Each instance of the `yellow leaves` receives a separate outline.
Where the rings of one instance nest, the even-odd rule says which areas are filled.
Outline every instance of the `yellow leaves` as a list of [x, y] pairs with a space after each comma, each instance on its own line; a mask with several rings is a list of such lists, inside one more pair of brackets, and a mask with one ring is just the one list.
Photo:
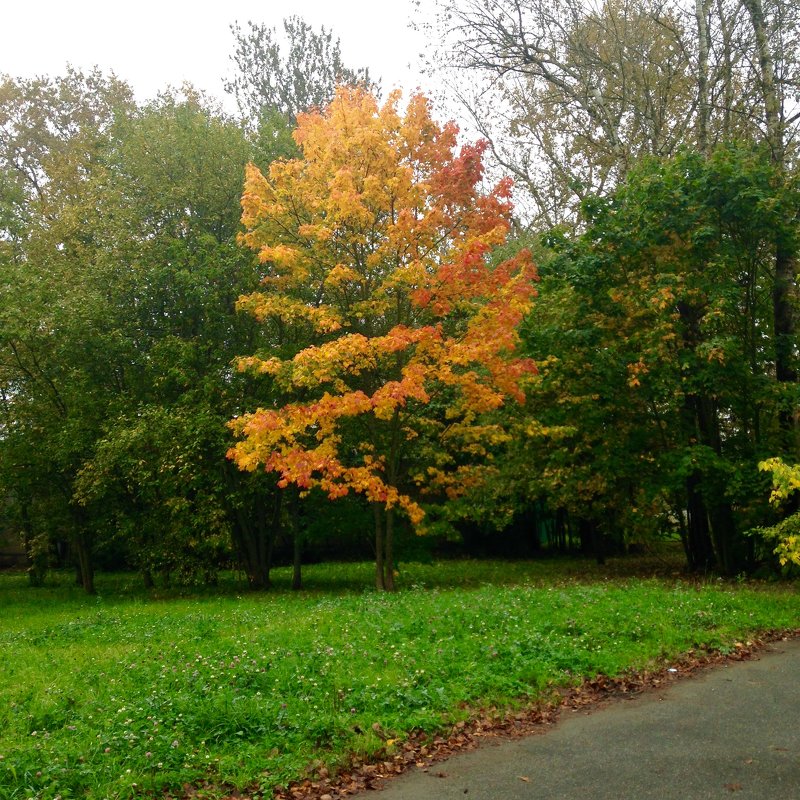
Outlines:
[[[272, 263], [280, 267], [287, 268], [295, 267], [302, 261], [303, 257], [302, 251], [294, 247], [279, 244], [274, 246], [264, 246], [260, 248], [258, 255], [260, 263]], [[303, 271], [307, 274], [307, 270]]]
[[758, 464], [759, 471], [772, 472], [773, 488], [769, 501], [774, 505], [778, 505], [796, 491], [800, 491], [800, 464], [790, 465], [784, 463], [782, 459], [777, 457], [764, 460]]
[[330, 226], [322, 224], [302, 224], [298, 226], [298, 234], [303, 237], [314, 239], [320, 242], [326, 242], [330, 240], [334, 233], [333, 229]]
[[[773, 552], [777, 555], [782, 566], [788, 563], [800, 565], [800, 512], [796, 512], [770, 528], [756, 529], [767, 539], [777, 540], [778, 544]], [[772, 473], [773, 489], [769, 500], [775, 507], [779, 506], [795, 492], [800, 490], [800, 464], [791, 465], [787, 464], [780, 458], [772, 458], [758, 463], [759, 470]]]
[[676, 301], [676, 296], [672, 286], [664, 286], [659, 288], [655, 294], [651, 297], [650, 302], [657, 310], [662, 311], [673, 306]]
[[537, 421], [532, 421], [527, 423], [525, 430], [525, 434], [531, 438], [548, 438], [557, 441], [568, 437], [574, 435], [577, 429], [572, 426], [546, 426]]
[[236, 359], [235, 363], [238, 371], [243, 372], [251, 372], [257, 374], [264, 374], [277, 375], [282, 371], [285, 365], [281, 360], [273, 357], [265, 360], [253, 356], [251, 357], [243, 357]]
[[358, 282], [361, 278], [358, 272], [352, 268], [342, 263], [337, 263], [334, 268], [330, 271], [325, 279], [325, 285], [333, 288], [337, 288], [343, 284], [350, 282]]
[[361, 334], [342, 335], [334, 340], [315, 347], [309, 347], [299, 353], [292, 361], [292, 383], [299, 387], [312, 387], [333, 381], [339, 376], [345, 374], [356, 376], [376, 366], [373, 347], [368, 337]]
[[240, 440], [229, 455], [245, 470], [260, 467], [278, 472], [281, 484], [320, 489], [334, 499], [354, 490], [373, 502], [402, 509], [416, 526], [422, 519], [422, 509], [397, 487], [408, 481], [403, 469], [426, 475], [414, 458], [435, 469], [425, 477], [425, 484], [452, 497], [479, 483], [488, 474], [479, 467], [510, 439], [507, 429], [482, 417], [510, 399], [522, 401], [525, 380], [537, 370], [531, 361], [516, 357], [518, 323], [531, 308], [536, 274], [529, 251], [494, 265], [490, 251], [505, 241], [509, 229], [511, 184], [506, 179], [488, 191], [482, 190], [484, 143], [466, 145], [456, 154], [456, 125], [438, 125], [424, 96], [412, 96], [403, 112], [396, 92], [380, 108], [375, 98], [360, 89], [341, 88], [328, 108], [299, 115], [295, 139], [304, 157], [272, 164], [268, 177], [248, 166], [242, 204], [243, 240], [269, 268], [261, 291], [240, 299], [238, 306], [261, 320], [293, 325], [292, 336], [309, 335], [306, 326], [324, 341], [306, 346], [290, 360], [245, 358], [238, 367], [274, 376], [282, 388], [316, 399], [255, 412], [231, 423]]
[[774, 552], [778, 557], [779, 563], [783, 566], [790, 563], [800, 566], [800, 536], [796, 535], [790, 535], [780, 541]]
[[265, 210], [267, 198], [271, 195], [270, 186], [260, 170], [252, 162], [246, 165], [244, 190], [241, 201], [242, 209], [242, 221], [245, 228], [250, 228], [257, 224]]
[[335, 310], [328, 307], [316, 307], [283, 295], [256, 292], [239, 298], [236, 305], [237, 310], [247, 311], [254, 315], [258, 321], [263, 322], [270, 318], [278, 319], [287, 324], [294, 324], [305, 322], [311, 325], [314, 330], [320, 333], [331, 333], [341, 328], [341, 322]]

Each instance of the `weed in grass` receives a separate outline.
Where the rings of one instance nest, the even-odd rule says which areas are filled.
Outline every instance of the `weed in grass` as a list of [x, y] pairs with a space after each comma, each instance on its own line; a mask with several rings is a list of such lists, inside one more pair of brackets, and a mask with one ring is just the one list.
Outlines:
[[[483, 704], [504, 705], [598, 673], [613, 675], [648, 666], [697, 646], [726, 647], [760, 629], [798, 626], [800, 599], [792, 587], [696, 585], [651, 579], [577, 579], [573, 564], [560, 571], [555, 563], [462, 563], [403, 568], [416, 586], [390, 596], [364, 592], [370, 565], [335, 565], [308, 570], [309, 591], [244, 595], [232, 579], [221, 595], [150, 601], [139, 590], [114, 594], [114, 577], [101, 576], [102, 600], [83, 598], [63, 583], [40, 591], [24, 588], [15, 577], [0, 577], [0, 798], [123, 798], [156, 793], [198, 781], [264, 789], [299, 778], [313, 761], [334, 766], [355, 752], [363, 759], [384, 749], [386, 737], [402, 739], [414, 730], [434, 731], [468, 713], [464, 708]], [[324, 590], [327, 573], [335, 589]]]

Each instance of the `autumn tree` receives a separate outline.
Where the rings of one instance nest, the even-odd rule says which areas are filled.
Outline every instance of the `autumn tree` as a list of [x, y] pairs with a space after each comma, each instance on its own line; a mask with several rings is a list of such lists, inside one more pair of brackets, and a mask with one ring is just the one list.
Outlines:
[[530, 308], [535, 270], [525, 250], [492, 267], [486, 256], [507, 237], [511, 209], [509, 180], [482, 190], [484, 143], [464, 146], [456, 153], [456, 126], [436, 124], [425, 97], [414, 95], [403, 112], [396, 93], [380, 108], [374, 97], [361, 89], [341, 88], [326, 109], [299, 115], [295, 138], [303, 158], [274, 162], [267, 175], [250, 166], [242, 200], [245, 244], [257, 252], [265, 272], [261, 291], [242, 297], [238, 304], [273, 330], [275, 348], [240, 360], [240, 368], [270, 376], [289, 398], [281, 407], [263, 407], [230, 423], [241, 439], [229, 453], [241, 469], [275, 471], [282, 486], [322, 490], [332, 499], [356, 492], [372, 505], [375, 525], [376, 585], [384, 590], [393, 588], [393, 534], [398, 510], [420, 531], [425, 526], [424, 504], [454, 497], [491, 474], [490, 449], [509, 434], [489, 416], [505, 403], [523, 400], [521, 381], [534, 370], [532, 362], [516, 355], [516, 326]]

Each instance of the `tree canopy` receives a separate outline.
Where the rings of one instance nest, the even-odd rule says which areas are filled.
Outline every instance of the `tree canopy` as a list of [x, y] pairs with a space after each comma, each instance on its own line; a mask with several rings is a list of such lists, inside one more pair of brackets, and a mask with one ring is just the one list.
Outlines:
[[[244, 243], [256, 250], [266, 269], [262, 291], [241, 298], [238, 304], [275, 329], [277, 351], [287, 347], [298, 352], [242, 359], [241, 367], [272, 376], [293, 401], [276, 410], [264, 408], [236, 419], [232, 427], [245, 437], [229, 454], [245, 470], [262, 465], [305, 490], [318, 485], [332, 499], [354, 490], [386, 512], [386, 569], [378, 575], [379, 585], [391, 585], [392, 510], [401, 507], [414, 525], [422, 525], [424, 512], [416, 496], [435, 493], [453, 497], [480, 477], [487, 446], [506, 435], [487, 415], [509, 400], [523, 400], [519, 381], [534, 365], [515, 355], [515, 328], [529, 308], [535, 274], [526, 250], [494, 266], [486, 261], [491, 249], [504, 241], [509, 229], [509, 185], [506, 181], [485, 192], [480, 190], [482, 146], [463, 145], [456, 156], [456, 128], [435, 124], [424, 96], [412, 96], [403, 115], [395, 94], [380, 108], [372, 95], [360, 89], [340, 89], [325, 111], [301, 115], [295, 136], [303, 158], [273, 163], [268, 178], [250, 166], [243, 196]], [[382, 564], [384, 526], [378, 517], [377, 550]]]

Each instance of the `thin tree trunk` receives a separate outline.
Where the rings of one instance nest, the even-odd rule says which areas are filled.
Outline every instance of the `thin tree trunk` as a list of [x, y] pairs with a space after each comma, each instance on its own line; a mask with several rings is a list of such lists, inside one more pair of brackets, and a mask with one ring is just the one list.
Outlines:
[[41, 547], [41, 543], [34, 534], [29, 512], [24, 496], [20, 501], [20, 511], [22, 523], [23, 539], [23, 547], [25, 552], [29, 582], [31, 586], [40, 587], [44, 585], [47, 572], [47, 550]]
[[[782, 234], [776, 235], [775, 272], [772, 297], [773, 305], [776, 379], [779, 384], [796, 383], [798, 376], [793, 357], [794, 340], [796, 325], [792, 297], [796, 284], [797, 266], [796, 251]], [[767, 140], [772, 162], [776, 166], [779, 183], [785, 182], [785, 127], [782, 111], [782, 99], [775, 75], [775, 65], [770, 45], [762, 0], [742, 0], [749, 15], [755, 37], [759, 68], [759, 79], [763, 101]], [[783, 448], [785, 452], [794, 452], [797, 444], [796, 439], [797, 416], [796, 409], [783, 407], [778, 415], [783, 436]]]
[[781, 242], [777, 248], [775, 282], [773, 293], [773, 303], [775, 318], [776, 379], [781, 382], [796, 382], [799, 377], [792, 361], [794, 330], [793, 309], [791, 294], [796, 282], [796, 260], [793, 252], [788, 245]]
[[94, 570], [91, 557], [90, 544], [85, 533], [81, 532], [74, 537], [78, 566], [80, 573], [82, 587], [87, 594], [95, 594], [94, 577]]
[[291, 588], [296, 591], [302, 589], [302, 554], [303, 532], [301, 529], [300, 510], [300, 499], [296, 490], [292, 488], [292, 494], [290, 502], [290, 507], [293, 537], [293, 567]]
[[708, 25], [708, 0], [695, 0], [695, 8], [698, 36], [698, 100], [697, 123], [697, 143], [699, 151], [705, 156], [708, 152], [709, 98], [708, 94], [709, 48]]
[[763, 7], [762, 0], [741, 0], [749, 15], [755, 38], [759, 68], [759, 78], [764, 109], [767, 139], [770, 148], [772, 162], [783, 169], [784, 163], [784, 135], [781, 117], [781, 101], [775, 78], [775, 68], [769, 41]]
[[385, 516], [384, 562], [384, 587], [386, 591], [395, 591], [394, 572], [393, 541], [394, 535], [394, 509], [386, 509]]
[[723, 0], [716, 0], [716, 13], [719, 26], [721, 42], [721, 55], [719, 62], [718, 69], [722, 70], [721, 78], [716, 79], [718, 83], [721, 79], [723, 88], [721, 140], [726, 143], [734, 139], [733, 125], [734, 102], [736, 97], [734, 78], [734, 59], [732, 29], [735, 25], [735, 20], [729, 20]]
[[375, 532], [375, 566], [376, 588], [381, 591], [386, 590], [384, 571], [384, 537], [382, 511], [380, 503], [372, 502], [373, 509]]

